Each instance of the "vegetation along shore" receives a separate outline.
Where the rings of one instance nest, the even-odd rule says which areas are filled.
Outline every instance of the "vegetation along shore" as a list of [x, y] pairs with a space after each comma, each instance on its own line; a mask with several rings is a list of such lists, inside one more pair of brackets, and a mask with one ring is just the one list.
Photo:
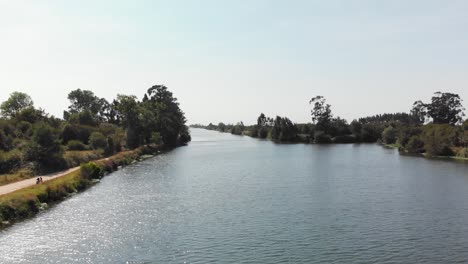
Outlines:
[[86, 189], [107, 173], [111, 172], [120, 167], [154, 154], [188, 143], [191, 139], [184, 114], [172, 93], [164, 85], [157, 85], [148, 89], [140, 102], [134, 95], [118, 95], [110, 104], [106, 99], [97, 97], [92, 91], [77, 89], [69, 93], [70, 106], [64, 112], [63, 119], [51, 116], [41, 109], [36, 109], [30, 95], [19, 92], [12, 93], [8, 99], [0, 105], [1, 114], [0, 123], [0, 186], [9, 184], [44, 174], [81, 166], [79, 169], [46, 182], [9, 193], [0, 196], [0, 227], [36, 214], [41, 208], [46, 208], [48, 203], [58, 201], [76, 192]]
[[242, 121], [234, 125], [221, 123], [215, 125], [210, 123], [206, 126], [197, 124], [192, 126], [240, 135], [245, 135], [257, 138], [270, 139], [276, 142], [296, 142], [321, 144], [338, 143], [380, 143], [390, 147], [396, 147], [403, 153], [422, 155], [426, 157], [445, 157], [463, 160], [468, 160], [468, 120], [464, 120], [464, 109], [459, 94], [436, 92], [432, 97], [430, 102], [416, 101], [409, 113], [387, 113], [356, 119], [349, 123], [342, 118], [333, 116], [331, 107], [323, 96], [316, 96], [309, 101], [312, 106], [311, 115], [311, 123], [300, 124], [294, 123], [288, 118], [279, 116], [272, 118], [266, 116], [262, 113], [257, 119], [257, 124], [246, 126]]

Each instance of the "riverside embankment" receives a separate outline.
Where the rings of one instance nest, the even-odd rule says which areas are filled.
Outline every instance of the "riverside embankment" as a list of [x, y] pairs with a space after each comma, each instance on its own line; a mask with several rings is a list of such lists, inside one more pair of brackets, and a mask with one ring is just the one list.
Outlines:
[[122, 152], [107, 158], [102, 159], [83, 164], [79, 167], [72, 168], [65, 171], [42, 176], [44, 182], [38, 185], [35, 178], [0, 186], [0, 229], [10, 225], [16, 222], [35, 215], [41, 210], [46, 209], [50, 203], [56, 203], [76, 193], [84, 190], [96, 183], [105, 175], [114, 171], [121, 167], [143, 159], [144, 158], [158, 153], [164, 148], [160, 146], [144, 146], [134, 150]]

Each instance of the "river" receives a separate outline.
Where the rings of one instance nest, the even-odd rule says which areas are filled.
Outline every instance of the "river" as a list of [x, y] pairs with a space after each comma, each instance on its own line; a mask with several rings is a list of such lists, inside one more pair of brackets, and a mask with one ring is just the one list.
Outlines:
[[106, 177], [97, 185], [58, 204], [30, 219], [16, 224], [0, 233], [0, 263], [461, 263], [468, 262], [468, 164], [399, 155], [397, 151], [372, 144], [326, 145], [284, 144], [192, 128], [193, 141], [189, 145], [124, 168]]

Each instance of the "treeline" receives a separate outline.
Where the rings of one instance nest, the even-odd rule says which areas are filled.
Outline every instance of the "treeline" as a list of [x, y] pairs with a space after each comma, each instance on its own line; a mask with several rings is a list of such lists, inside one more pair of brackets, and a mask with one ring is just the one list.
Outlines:
[[185, 144], [191, 140], [184, 114], [180, 108], [177, 100], [169, 90], [164, 85], [157, 85], [148, 89], [141, 101], [132, 95], [119, 95], [111, 102], [96, 96], [92, 91], [79, 89], [69, 92], [68, 97], [70, 104], [62, 119], [47, 114], [44, 110], [36, 108], [30, 96], [20, 92], [13, 92], [8, 99], [0, 105], [1, 114], [0, 123], [0, 174], [20, 172], [35, 173], [53, 171], [69, 167], [77, 166], [83, 162], [111, 155], [122, 150], [133, 149], [146, 144], [163, 145], [167, 148]]
[[242, 134], [258, 138], [269, 139], [279, 142], [328, 143], [373, 143], [377, 142], [398, 147], [402, 152], [424, 154], [428, 156], [457, 156], [463, 158], [468, 158], [468, 119], [463, 122], [464, 110], [461, 98], [457, 94], [436, 92], [428, 104], [421, 101], [416, 101], [409, 113], [392, 113], [382, 114], [356, 119], [350, 123], [339, 117], [334, 117], [330, 105], [323, 96], [316, 96], [309, 101], [312, 106], [311, 113], [311, 123], [301, 124], [293, 123], [289, 118], [277, 116], [273, 118], [260, 114], [255, 125], [247, 126], [240, 122], [234, 125], [221, 123], [215, 125], [211, 123], [207, 126], [198, 125], [194, 126], [222, 132], [228, 132], [238, 135]]

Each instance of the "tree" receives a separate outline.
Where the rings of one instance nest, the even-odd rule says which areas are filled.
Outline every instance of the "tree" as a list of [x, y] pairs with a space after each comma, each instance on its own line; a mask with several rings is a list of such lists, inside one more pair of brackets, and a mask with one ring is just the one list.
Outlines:
[[63, 152], [60, 143], [58, 139], [57, 134], [52, 127], [45, 123], [40, 123], [35, 126], [34, 131], [31, 143], [30, 143], [26, 152], [26, 160], [31, 161], [38, 162], [41, 168], [46, 169], [52, 168], [57, 169], [63, 168], [65, 166], [64, 161], [62, 155]]
[[24, 93], [20, 92], [13, 92], [7, 100], [0, 105], [0, 109], [3, 116], [10, 118], [14, 117], [21, 111], [27, 108], [32, 108], [34, 104], [30, 96]]
[[397, 131], [394, 127], [390, 126], [386, 128], [385, 128], [383, 132], [382, 133], [382, 141], [387, 144], [393, 144], [396, 142], [397, 138]]
[[413, 105], [412, 113], [417, 116], [420, 120], [424, 121], [426, 116], [432, 118], [433, 124], [449, 124], [454, 125], [463, 121], [464, 111], [465, 110], [462, 105], [462, 100], [458, 94], [448, 93], [436, 92], [431, 99], [431, 103], [426, 104], [421, 101], [416, 101]]
[[137, 100], [136, 96], [121, 95], [117, 95], [116, 105], [116, 109], [118, 110], [122, 117], [122, 123], [126, 129], [127, 141], [127, 146], [130, 148], [137, 148], [140, 144], [140, 138], [138, 134], [139, 124], [139, 112], [140, 104]]
[[70, 100], [71, 104], [69, 108], [70, 113], [77, 113], [82, 112], [86, 110], [91, 112], [95, 116], [101, 109], [101, 105], [100, 98], [94, 95], [93, 91], [77, 89], [72, 91], [68, 95], [68, 99]]
[[[163, 142], [168, 146], [176, 146], [181, 140], [181, 134], [189, 131], [185, 124], [186, 122], [185, 116], [183, 112], [179, 107], [177, 100], [165, 85], [155, 85], [148, 89], [147, 93], [144, 98], [143, 101], [146, 107], [154, 113], [156, 118], [156, 123], [155, 130], [161, 133]], [[183, 139], [189, 139], [185, 135]]]
[[296, 126], [291, 120], [286, 117], [283, 118], [279, 116], [277, 116], [273, 124], [271, 136], [273, 140], [276, 140], [282, 142], [292, 142], [296, 140], [298, 131]]
[[362, 123], [356, 120], [353, 120], [350, 125], [350, 129], [353, 135], [355, 135], [355, 136], [358, 141], [361, 140], [362, 132]]
[[320, 130], [326, 132], [324, 133], [329, 133], [330, 124], [332, 121], [333, 116], [330, 108], [330, 104], [326, 104], [326, 99], [322, 96], [317, 96], [312, 98], [309, 102], [309, 104], [314, 104], [314, 106], [312, 110], [311, 111], [312, 119], [313, 123], [316, 125], [316, 130]]

